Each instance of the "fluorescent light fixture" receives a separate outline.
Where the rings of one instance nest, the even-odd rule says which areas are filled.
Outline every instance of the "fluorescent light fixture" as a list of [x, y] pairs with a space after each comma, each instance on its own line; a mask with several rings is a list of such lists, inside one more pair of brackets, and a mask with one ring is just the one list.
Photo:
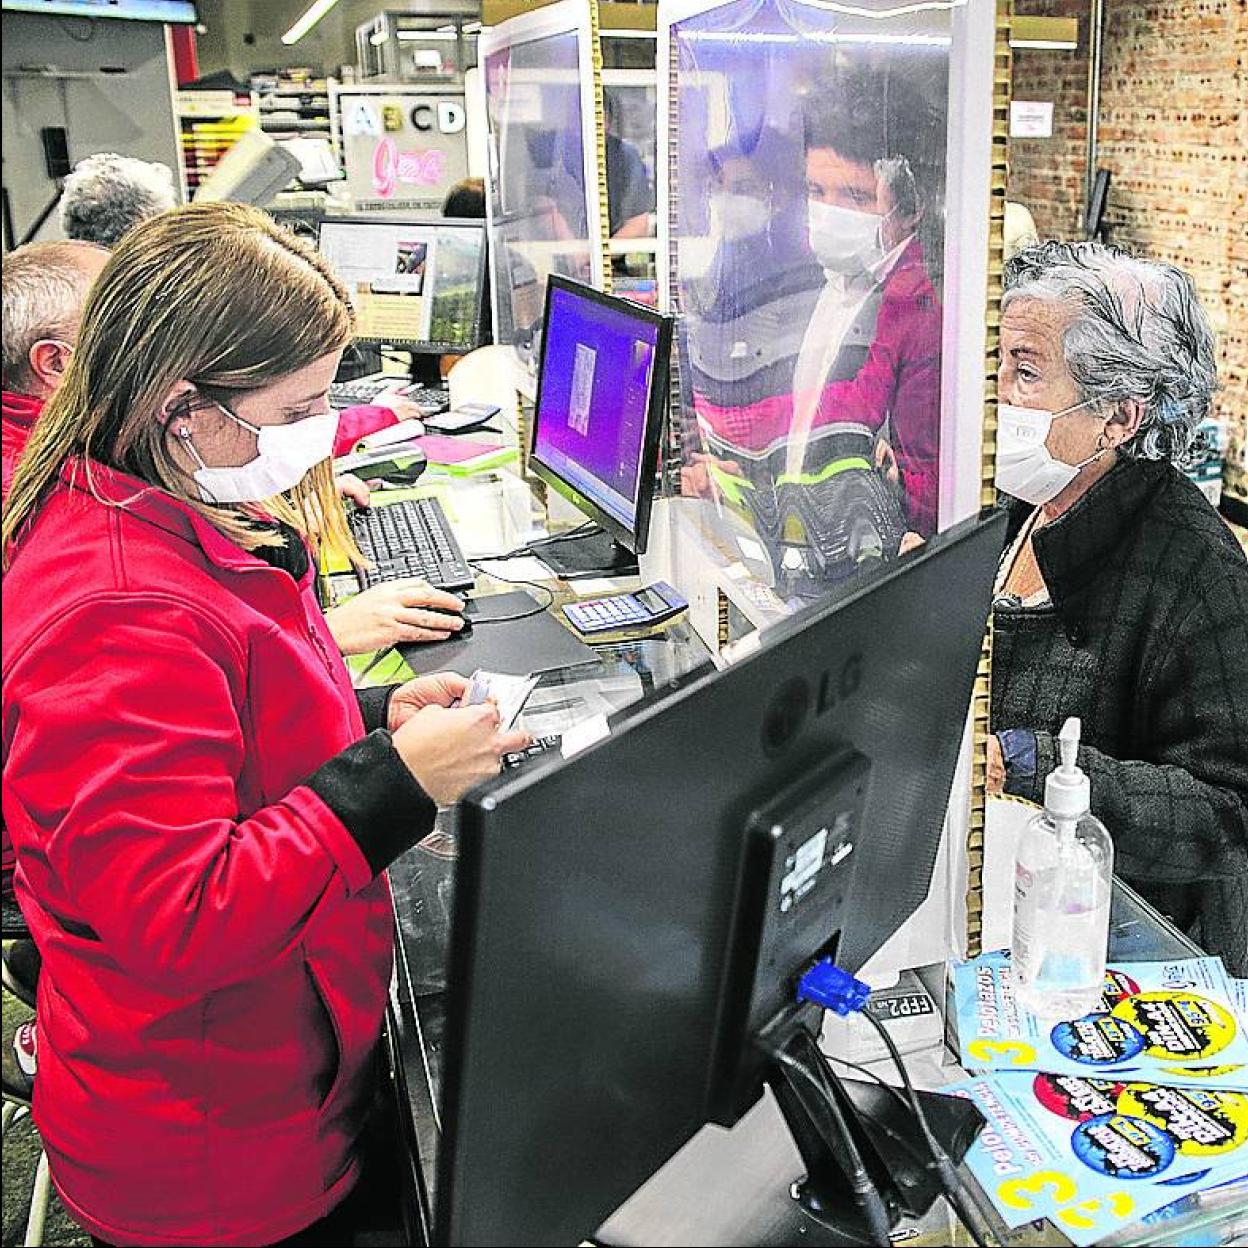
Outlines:
[[443, 29], [437, 30], [423, 30], [401, 29], [397, 32], [397, 38], [401, 41], [432, 41], [439, 42], [456, 40], [458, 36], [453, 27], [448, 31]]
[[369, 38], [370, 43], [374, 46], [379, 46], [385, 43], [389, 37], [388, 31], [383, 28], [372, 33]]
[[313, 28], [336, 4], [338, 0], [315, 0], [286, 33], [281, 36], [281, 42], [286, 45], [291, 45], [297, 42]]
[[904, 45], [946, 47], [951, 45], [951, 35], [815, 32], [808, 32], [802, 35], [779, 32], [747, 32], [683, 31], [680, 35], [680, 39], [692, 42], [726, 43], [744, 46], [755, 44], [799, 44], [809, 42], [827, 44], [866, 45]]
[[1078, 18], [1015, 16], [1011, 22], [1010, 47], [1017, 48], [1056, 50], [1078, 50]]
[[456, 27], [452, 24], [446, 24], [448, 25], [443, 25], [436, 28], [438, 32], [447, 32], [456, 33]]
[[471, 21], [463, 25], [462, 30], [463, 34], [469, 34], [476, 33], [482, 30], [482, 23], [479, 21]]

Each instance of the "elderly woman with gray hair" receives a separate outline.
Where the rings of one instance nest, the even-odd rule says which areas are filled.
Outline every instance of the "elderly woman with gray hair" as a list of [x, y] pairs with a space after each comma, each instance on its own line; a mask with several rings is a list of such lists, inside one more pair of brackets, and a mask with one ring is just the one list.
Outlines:
[[1172, 265], [1139, 259], [1096, 243], [1048, 243], [1023, 250], [1007, 265], [1002, 317], [997, 485], [1013, 498], [1010, 535], [995, 598], [989, 789], [1038, 801], [1056, 760], [1055, 735], [1067, 715], [1083, 719], [1080, 764], [1090, 776], [1093, 809], [1114, 836], [1117, 872], [1239, 975], [1248, 975], [1248, 563], [1233, 536], [1204, 496], [1178, 469], [1191, 451], [1216, 386], [1213, 338], [1189, 277]]

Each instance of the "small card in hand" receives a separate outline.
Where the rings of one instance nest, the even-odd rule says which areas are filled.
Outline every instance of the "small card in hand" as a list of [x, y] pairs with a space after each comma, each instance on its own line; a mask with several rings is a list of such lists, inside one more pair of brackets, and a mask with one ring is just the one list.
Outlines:
[[518, 676], [490, 672], [479, 669], [469, 679], [468, 687], [460, 700], [460, 705], [474, 705], [489, 699], [494, 700], [499, 708], [501, 729], [505, 731], [511, 728], [539, 679], [535, 676]]

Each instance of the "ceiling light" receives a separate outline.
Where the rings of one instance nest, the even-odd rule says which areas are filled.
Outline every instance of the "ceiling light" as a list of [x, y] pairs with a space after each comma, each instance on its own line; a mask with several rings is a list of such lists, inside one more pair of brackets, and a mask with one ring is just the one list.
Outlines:
[[297, 42], [313, 28], [336, 4], [338, 0], [315, 0], [303, 14], [281, 38], [282, 44], [291, 45]]

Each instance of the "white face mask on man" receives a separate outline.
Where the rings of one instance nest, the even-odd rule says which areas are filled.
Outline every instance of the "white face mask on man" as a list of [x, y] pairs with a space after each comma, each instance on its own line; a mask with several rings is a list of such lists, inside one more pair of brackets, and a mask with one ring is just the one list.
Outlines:
[[808, 204], [809, 238], [811, 249], [816, 259], [825, 270], [849, 275], [866, 271], [882, 259], [881, 228], [885, 217], [881, 214], [852, 209], [811, 199]]
[[1033, 506], [1041, 506], [1058, 496], [1076, 477], [1082, 469], [1103, 456], [1107, 448], [1099, 449], [1087, 458], [1073, 465], [1057, 460], [1048, 449], [1046, 443], [1053, 420], [1092, 405], [1097, 400], [1088, 400], [1057, 412], [999, 403], [996, 460], [996, 484], [998, 489]]
[[190, 453], [200, 465], [193, 475], [204, 501], [216, 503], [256, 502], [287, 491], [299, 483], [312, 467], [331, 456], [338, 424], [338, 412], [333, 410], [304, 418], [290, 424], [255, 426], [218, 403], [225, 416], [257, 435], [257, 455], [246, 464], [232, 467], [211, 467], [206, 465], [190, 439], [189, 429], [179, 431]]
[[735, 242], [761, 233], [767, 228], [770, 218], [770, 210], [766, 201], [749, 194], [726, 192], [719, 192], [710, 199], [710, 214], [712, 235], [729, 242]]

